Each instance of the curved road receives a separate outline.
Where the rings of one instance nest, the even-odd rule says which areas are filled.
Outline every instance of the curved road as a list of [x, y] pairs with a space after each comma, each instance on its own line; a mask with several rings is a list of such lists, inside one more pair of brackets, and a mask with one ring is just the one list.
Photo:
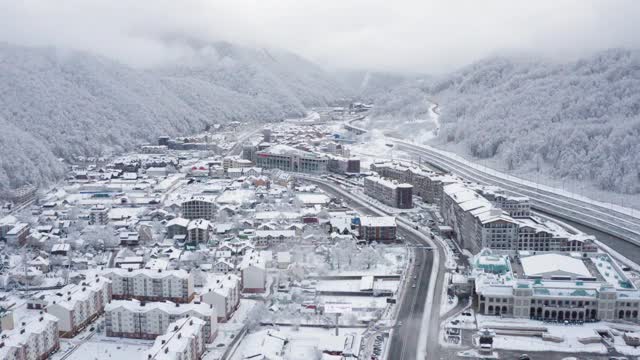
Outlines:
[[[397, 317], [397, 327], [392, 333], [389, 344], [389, 358], [404, 360], [412, 359], [439, 358], [435, 349], [439, 349], [438, 338], [439, 334], [440, 292], [444, 286], [444, 263], [438, 260], [445, 257], [444, 251], [441, 244], [429, 240], [430, 234], [414, 230], [413, 225], [398, 217], [398, 232], [414, 250], [415, 256], [415, 265], [407, 283], [407, 287], [401, 301]], [[388, 215], [387, 213], [360, 199], [353, 194], [328, 181], [302, 175], [301, 178], [317, 185], [328, 193], [345, 199], [352, 208], [364, 214], [377, 215]], [[411, 286], [415, 283], [416, 287]]]

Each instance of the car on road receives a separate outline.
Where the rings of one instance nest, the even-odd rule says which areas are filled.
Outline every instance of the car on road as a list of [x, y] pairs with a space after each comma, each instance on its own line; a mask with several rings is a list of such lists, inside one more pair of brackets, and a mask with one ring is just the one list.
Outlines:
[[416, 288], [416, 284], [415, 282], [412, 286], [412, 288]]

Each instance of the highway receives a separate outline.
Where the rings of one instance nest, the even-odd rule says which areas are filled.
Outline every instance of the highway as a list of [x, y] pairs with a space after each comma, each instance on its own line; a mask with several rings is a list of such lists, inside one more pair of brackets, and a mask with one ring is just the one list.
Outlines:
[[[438, 353], [435, 349], [439, 348], [438, 342], [439, 326], [440, 292], [444, 286], [444, 262], [438, 261], [446, 256], [440, 243], [431, 241], [428, 234], [414, 229], [412, 224], [398, 217], [398, 234], [404, 238], [407, 244], [413, 248], [415, 260], [405, 288], [404, 294], [400, 300], [396, 329], [392, 332], [389, 344], [389, 358], [404, 360], [412, 359], [439, 358]], [[317, 185], [326, 192], [334, 196], [345, 199], [349, 206], [363, 214], [376, 215], [388, 215], [383, 211], [364, 201], [353, 194], [328, 181], [308, 176], [299, 176], [302, 178]], [[429, 356], [425, 356], [427, 349], [430, 349]], [[411, 286], [415, 283], [416, 287]]]

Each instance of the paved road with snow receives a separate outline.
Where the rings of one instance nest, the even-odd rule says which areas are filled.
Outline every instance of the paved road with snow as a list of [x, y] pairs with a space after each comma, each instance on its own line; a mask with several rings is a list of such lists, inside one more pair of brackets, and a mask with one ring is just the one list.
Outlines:
[[[440, 243], [430, 243], [427, 233], [413, 229], [413, 225], [398, 217], [398, 233], [405, 238], [406, 243], [415, 248], [415, 263], [404, 295], [401, 300], [400, 309], [397, 319], [400, 326], [391, 333], [389, 359], [412, 359], [439, 358], [439, 347], [437, 339], [439, 334], [440, 292], [444, 285], [444, 262], [439, 262], [446, 256]], [[307, 180], [316, 184], [328, 193], [345, 199], [352, 208], [364, 214], [379, 215], [387, 215], [380, 209], [375, 209], [371, 204], [367, 204], [352, 193], [324, 180], [304, 176]], [[416, 287], [411, 286], [415, 283]]]

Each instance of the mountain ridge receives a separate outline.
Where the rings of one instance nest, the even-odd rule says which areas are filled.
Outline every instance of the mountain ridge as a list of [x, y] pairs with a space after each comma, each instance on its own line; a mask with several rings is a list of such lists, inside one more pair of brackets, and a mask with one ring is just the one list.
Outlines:
[[[41, 186], [58, 178], [64, 173], [64, 165], [56, 159], [83, 155], [87, 156], [126, 151], [145, 141], [154, 141], [158, 135], [184, 135], [203, 130], [207, 125], [235, 120], [265, 122], [303, 114], [307, 106], [323, 105], [348, 93], [339, 83], [317, 66], [299, 57], [280, 51], [257, 57], [262, 51], [219, 42], [196, 48], [189, 62], [169, 64], [150, 69], [138, 69], [89, 53], [51, 48], [33, 48], [0, 43], [0, 118], [5, 135], [0, 138], [0, 149], [3, 155], [0, 165], [0, 191], [30, 183]], [[28, 150], [38, 148], [41, 156]]]

